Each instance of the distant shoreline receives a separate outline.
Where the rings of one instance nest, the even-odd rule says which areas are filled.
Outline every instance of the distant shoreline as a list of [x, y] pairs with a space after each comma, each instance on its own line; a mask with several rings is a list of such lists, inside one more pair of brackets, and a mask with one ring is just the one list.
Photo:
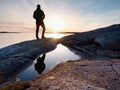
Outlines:
[[[51, 33], [64, 34], [71, 34], [80, 33], [78, 32], [45, 32], [47, 33]], [[0, 33], [33, 33], [31, 32], [11, 32], [1, 31]]]
[[20, 32], [11, 32], [1, 31], [0, 33], [22, 33]]

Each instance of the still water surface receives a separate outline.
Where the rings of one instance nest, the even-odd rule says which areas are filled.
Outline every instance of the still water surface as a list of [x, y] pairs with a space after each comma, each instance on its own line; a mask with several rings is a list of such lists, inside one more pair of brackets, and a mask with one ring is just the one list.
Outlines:
[[[56, 65], [58, 63], [63, 61], [72, 60], [80, 59], [80, 56], [77, 55], [72, 52], [66, 47], [60, 44], [58, 44], [56, 49], [50, 52], [46, 53], [46, 55], [44, 61], [44, 66], [45, 64], [44, 71], [42, 73], [46, 72], [47, 71], [52, 67]], [[1, 48], [17, 43], [24, 41], [35, 39], [34, 34], [32, 33], [1, 33], [0, 35], [0, 39], [1, 43], [0, 44], [0, 48]], [[37, 62], [37, 60], [34, 60], [31, 66], [30, 65], [27, 69], [20, 73], [18, 78], [21, 80], [31, 80], [35, 78], [38, 74], [38, 71], [35, 70], [35, 65]], [[58, 38], [62, 37], [66, 35], [69, 35], [67, 34], [46, 34], [46, 37], [52, 37], [56, 38], [54, 37]]]
[[[0, 48], [2, 48], [10, 45], [24, 41], [31, 40], [35, 39], [35, 37], [34, 33], [0, 33]], [[48, 37], [59, 38], [60, 38], [66, 35], [69, 35], [67, 34], [54, 34], [56, 33], [52, 34], [48, 33], [44, 35], [48, 38]]]
[[[80, 58], [80, 57], [76, 55], [72, 52], [69, 50], [64, 46], [60, 44], [59, 44], [56, 49], [48, 53], [46, 53], [45, 62], [44, 60], [45, 66], [46, 66], [44, 71], [42, 73], [46, 72], [47, 71], [52, 67], [56, 65], [58, 63], [64, 61], [71, 60], [75, 60]], [[32, 65], [28, 68], [21, 74], [20, 73], [20, 78], [19, 76], [20, 80], [30, 80], [34, 78], [34, 77], [38, 75], [38, 73], [35, 69], [35, 65], [37, 61], [35, 60]]]

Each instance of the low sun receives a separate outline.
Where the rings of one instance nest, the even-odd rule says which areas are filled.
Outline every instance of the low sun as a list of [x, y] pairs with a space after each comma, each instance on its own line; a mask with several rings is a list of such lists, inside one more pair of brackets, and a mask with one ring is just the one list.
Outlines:
[[64, 25], [64, 21], [59, 17], [52, 17], [51, 19], [50, 17], [49, 25], [52, 30], [52, 31], [56, 32], [60, 31], [63, 27]]

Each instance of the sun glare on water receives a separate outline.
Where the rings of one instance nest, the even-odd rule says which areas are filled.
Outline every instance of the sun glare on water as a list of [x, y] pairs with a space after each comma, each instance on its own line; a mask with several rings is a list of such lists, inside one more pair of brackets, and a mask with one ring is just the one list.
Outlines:
[[51, 33], [53, 34], [48, 34], [48, 37], [59, 38], [63, 37], [65, 35], [57, 33]]

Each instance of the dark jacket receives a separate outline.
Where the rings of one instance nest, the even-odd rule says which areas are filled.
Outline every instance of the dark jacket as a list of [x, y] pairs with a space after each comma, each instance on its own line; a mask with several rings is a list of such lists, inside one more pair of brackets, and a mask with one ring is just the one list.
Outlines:
[[40, 21], [44, 19], [45, 17], [45, 16], [44, 12], [40, 9], [37, 9], [34, 11], [33, 18], [37, 20], [35, 21]]

